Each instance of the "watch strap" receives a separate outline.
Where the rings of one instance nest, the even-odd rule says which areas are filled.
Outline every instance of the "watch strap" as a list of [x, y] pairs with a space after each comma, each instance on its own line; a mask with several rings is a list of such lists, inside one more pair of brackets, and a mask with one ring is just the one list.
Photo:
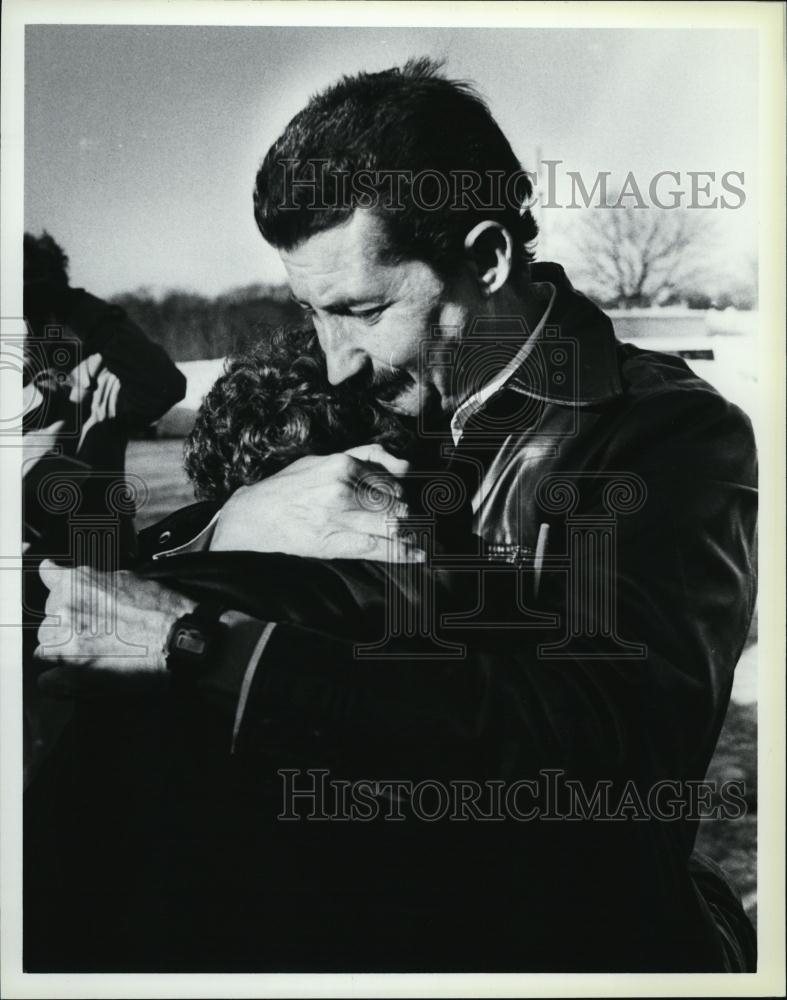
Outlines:
[[199, 603], [193, 611], [177, 619], [172, 625], [165, 644], [166, 667], [171, 673], [178, 676], [199, 675], [209, 663], [215, 653], [225, 627], [220, 620], [225, 608], [216, 601], [206, 601]]

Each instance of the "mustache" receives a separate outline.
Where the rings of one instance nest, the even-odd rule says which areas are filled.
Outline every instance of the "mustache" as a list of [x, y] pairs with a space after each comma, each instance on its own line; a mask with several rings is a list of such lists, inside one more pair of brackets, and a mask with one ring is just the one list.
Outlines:
[[405, 370], [393, 368], [386, 368], [375, 370], [371, 363], [345, 383], [346, 388], [355, 394], [361, 395], [371, 399], [383, 402], [388, 402], [394, 399], [406, 388], [412, 384], [412, 378]]

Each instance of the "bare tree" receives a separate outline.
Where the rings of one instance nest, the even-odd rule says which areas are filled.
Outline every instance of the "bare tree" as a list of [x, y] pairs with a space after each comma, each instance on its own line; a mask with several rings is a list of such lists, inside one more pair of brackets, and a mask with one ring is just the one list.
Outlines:
[[695, 212], [679, 209], [670, 211], [628, 206], [617, 208], [590, 209], [572, 230], [570, 243], [579, 285], [606, 305], [628, 308], [662, 304], [690, 294], [700, 285], [705, 267], [705, 249], [710, 234], [706, 221]]

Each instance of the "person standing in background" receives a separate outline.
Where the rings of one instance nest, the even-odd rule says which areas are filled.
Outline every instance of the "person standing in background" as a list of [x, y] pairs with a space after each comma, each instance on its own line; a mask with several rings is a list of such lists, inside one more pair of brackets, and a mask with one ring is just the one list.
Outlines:
[[[38, 542], [46, 544], [52, 530], [60, 537], [64, 519], [41, 508], [38, 484], [54, 451], [60, 459], [81, 463], [72, 469], [81, 499], [80, 514], [119, 513], [121, 554], [134, 552], [134, 535], [126, 500], [125, 455], [130, 433], [148, 427], [185, 396], [186, 379], [161, 346], [152, 342], [121, 308], [69, 284], [68, 256], [48, 232], [43, 231], [40, 236], [24, 233], [24, 309], [27, 331], [24, 374], [26, 455], [24, 519]], [[117, 499], [122, 510], [114, 511]]]
[[[136, 553], [135, 494], [125, 476], [125, 455], [131, 431], [142, 431], [185, 396], [186, 379], [163, 349], [149, 339], [121, 308], [80, 289], [69, 286], [68, 256], [46, 230], [40, 236], [24, 233], [24, 314], [27, 328], [24, 353], [22, 430], [24, 435], [23, 487], [23, 605], [25, 662], [29, 665], [47, 594], [38, 577], [38, 566], [44, 557], [74, 565], [86, 564], [108, 571], [128, 565]], [[25, 670], [25, 784], [54, 745], [71, 715], [70, 708], [61, 711], [41, 700], [35, 687], [36, 670]]]
[[[39, 236], [24, 234], [24, 313], [29, 328], [24, 381], [27, 385], [47, 376], [69, 385], [68, 402], [79, 411], [70, 417], [79, 420], [79, 433], [72, 436], [69, 451], [94, 470], [123, 476], [129, 431], [145, 429], [185, 396], [186, 379], [163, 349], [151, 341], [120, 307], [106, 302], [82, 289], [69, 286], [68, 256], [46, 230]], [[69, 419], [64, 412], [59, 419]]]

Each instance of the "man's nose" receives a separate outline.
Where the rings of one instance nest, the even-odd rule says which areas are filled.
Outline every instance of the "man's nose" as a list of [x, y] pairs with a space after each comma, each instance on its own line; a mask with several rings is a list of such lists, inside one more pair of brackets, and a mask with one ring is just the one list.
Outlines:
[[333, 317], [321, 321], [317, 326], [318, 338], [326, 359], [327, 375], [331, 384], [338, 385], [359, 372], [366, 363], [366, 356], [363, 350], [353, 344], [351, 336], [339, 317]]

